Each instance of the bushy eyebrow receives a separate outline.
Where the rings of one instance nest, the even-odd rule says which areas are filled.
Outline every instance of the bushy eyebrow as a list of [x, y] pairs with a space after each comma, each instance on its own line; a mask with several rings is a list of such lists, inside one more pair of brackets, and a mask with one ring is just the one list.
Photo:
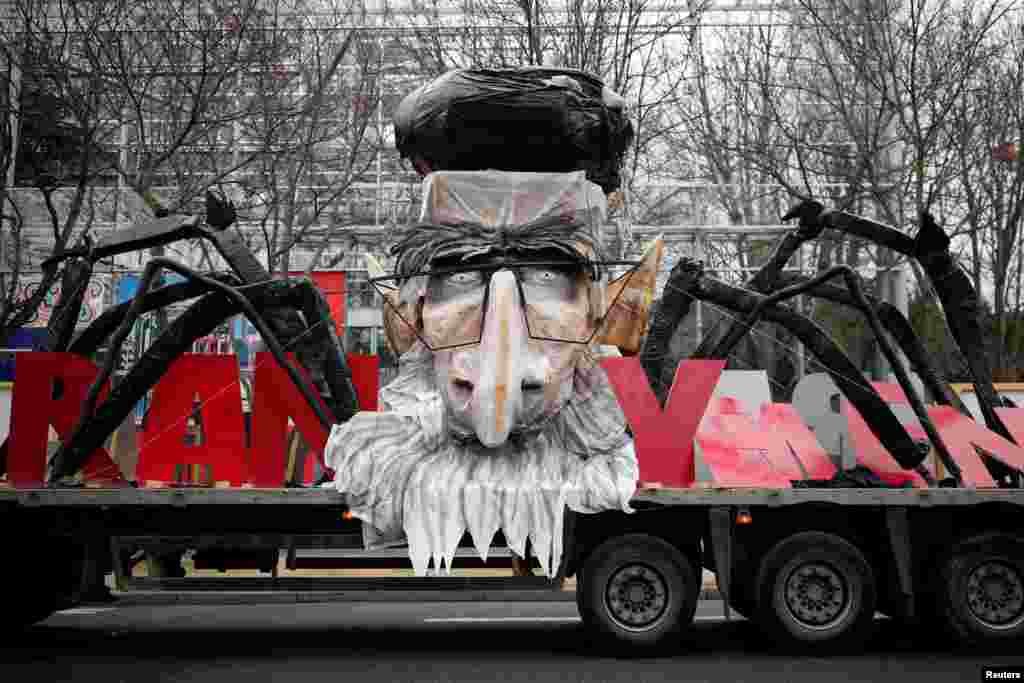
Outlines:
[[566, 221], [563, 217], [550, 217], [530, 224], [494, 227], [473, 223], [462, 223], [455, 225], [423, 223], [415, 226], [392, 248], [391, 253], [396, 256], [396, 273], [409, 274], [422, 271], [430, 264], [445, 262], [456, 264], [487, 255], [506, 256], [525, 252], [557, 255], [564, 259], [577, 261], [583, 264], [590, 262], [581, 252], [588, 249], [593, 255], [593, 260], [603, 260], [599, 240], [592, 232], [588, 224], [579, 220]]

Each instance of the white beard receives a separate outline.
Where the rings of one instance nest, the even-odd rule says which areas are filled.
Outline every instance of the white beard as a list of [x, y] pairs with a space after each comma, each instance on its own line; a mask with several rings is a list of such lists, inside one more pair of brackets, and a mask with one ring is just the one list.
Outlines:
[[424, 575], [430, 563], [450, 571], [455, 550], [467, 529], [479, 554], [485, 562], [493, 538], [500, 528], [513, 552], [525, 558], [527, 539], [546, 576], [554, 577], [561, 563], [564, 508], [583, 514], [615, 509], [627, 512], [639, 476], [633, 442], [625, 430], [625, 419], [603, 370], [590, 359], [576, 369], [573, 394], [566, 406], [538, 430], [495, 449], [454, 438], [446, 428], [444, 401], [433, 382], [431, 354], [419, 344], [402, 357], [400, 374], [381, 394], [383, 412], [360, 412], [346, 423], [334, 426], [325, 449], [325, 464], [335, 471], [334, 485], [344, 495], [353, 516], [363, 521], [364, 543], [370, 549], [406, 540], [416, 575]]

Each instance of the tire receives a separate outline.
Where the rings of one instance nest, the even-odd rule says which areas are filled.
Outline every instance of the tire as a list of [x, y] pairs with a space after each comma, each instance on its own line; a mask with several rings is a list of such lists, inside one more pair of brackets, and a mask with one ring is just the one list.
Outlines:
[[807, 648], [846, 649], [862, 644], [871, 633], [876, 603], [876, 588], [872, 570], [861, 550], [838, 535], [821, 532], [800, 532], [780, 541], [766, 553], [761, 563], [757, 578], [757, 620], [766, 633], [784, 646], [800, 649]]
[[30, 539], [18, 546], [20, 551], [0, 567], [0, 584], [6, 594], [4, 609], [0, 618], [0, 631], [12, 632], [21, 630], [46, 619], [58, 610], [74, 606], [80, 597], [85, 565], [81, 547], [66, 539], [54, 538]]
[[699, 589], [697, 574], [690, 560], [676, 548], [660, 538], [644, 534], [630, 534], [607, 540], [593, 551], [584, 563], [577, 592], [577, 602], [584, 625], [604, 644], [624, 653], [633, 654], [655, 651], [678, 642], [679, 635], [692, 621], [697, 604]]
[[972, 537], [960, 542], [940, 560], [940, 583], [931, 589], [935, 600], [935, 611], [947, 633], [962, 645], [977, 645], [1004, 642], [1020, 638], [1024, 633], [1024, 540], [1011, 534], [989, 533]]
[[59, 609], [64, 607], [59, 597], [52, 592], [52, 588], [28, 572], [8, 569], [0, 574], [6, 596], [4, 609], [0, 618], [0, 632], [17, 632], [46, 619]]

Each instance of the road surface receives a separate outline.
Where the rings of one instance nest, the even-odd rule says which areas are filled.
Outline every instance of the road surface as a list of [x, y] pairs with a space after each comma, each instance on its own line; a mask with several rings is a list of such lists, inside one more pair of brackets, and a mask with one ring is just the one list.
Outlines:
[[889, 620], [878, 620], [878, 634], [863, 652], [839, 657], [799, 656], [777, 652], [748, 621], [723, 622], [720, 601], [701, 601], [695, 626], [673, 653], [644, 659], [616, 659], [586, 641], [573, 603], [402, 604], [356, 603], [242, 605], [120, 606], [83, 607], [59, 613], [36, 627], [7, 637], [3, 650], [4, 680], [14, 682], [89, 681], [147, 683], [167, 681], [254, 683], [258, 681], [388, 683], [396, 681], [630, 681], [730, 681], [903, 681], [923, 683], [979, 680], [983, 665], [1024, 665], [1024, 650], [1011, 646], [998, 653], [954, 652]]

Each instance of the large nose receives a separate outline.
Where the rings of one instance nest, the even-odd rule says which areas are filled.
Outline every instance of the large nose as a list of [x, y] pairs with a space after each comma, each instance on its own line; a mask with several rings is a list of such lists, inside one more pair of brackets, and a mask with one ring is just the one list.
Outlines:
[[528, 334], [524, 321], [521, 297], [513, 273], [504, 269], [495, 273], [490, 281], [487, 307], [481, 339], [481, 350], [478, 380], [472, 392], [472, 411], [475, 433], [484, 446], [493, 447], [504, 443], [522, 411], [523, 405], [522, 385], [528, 346]]

